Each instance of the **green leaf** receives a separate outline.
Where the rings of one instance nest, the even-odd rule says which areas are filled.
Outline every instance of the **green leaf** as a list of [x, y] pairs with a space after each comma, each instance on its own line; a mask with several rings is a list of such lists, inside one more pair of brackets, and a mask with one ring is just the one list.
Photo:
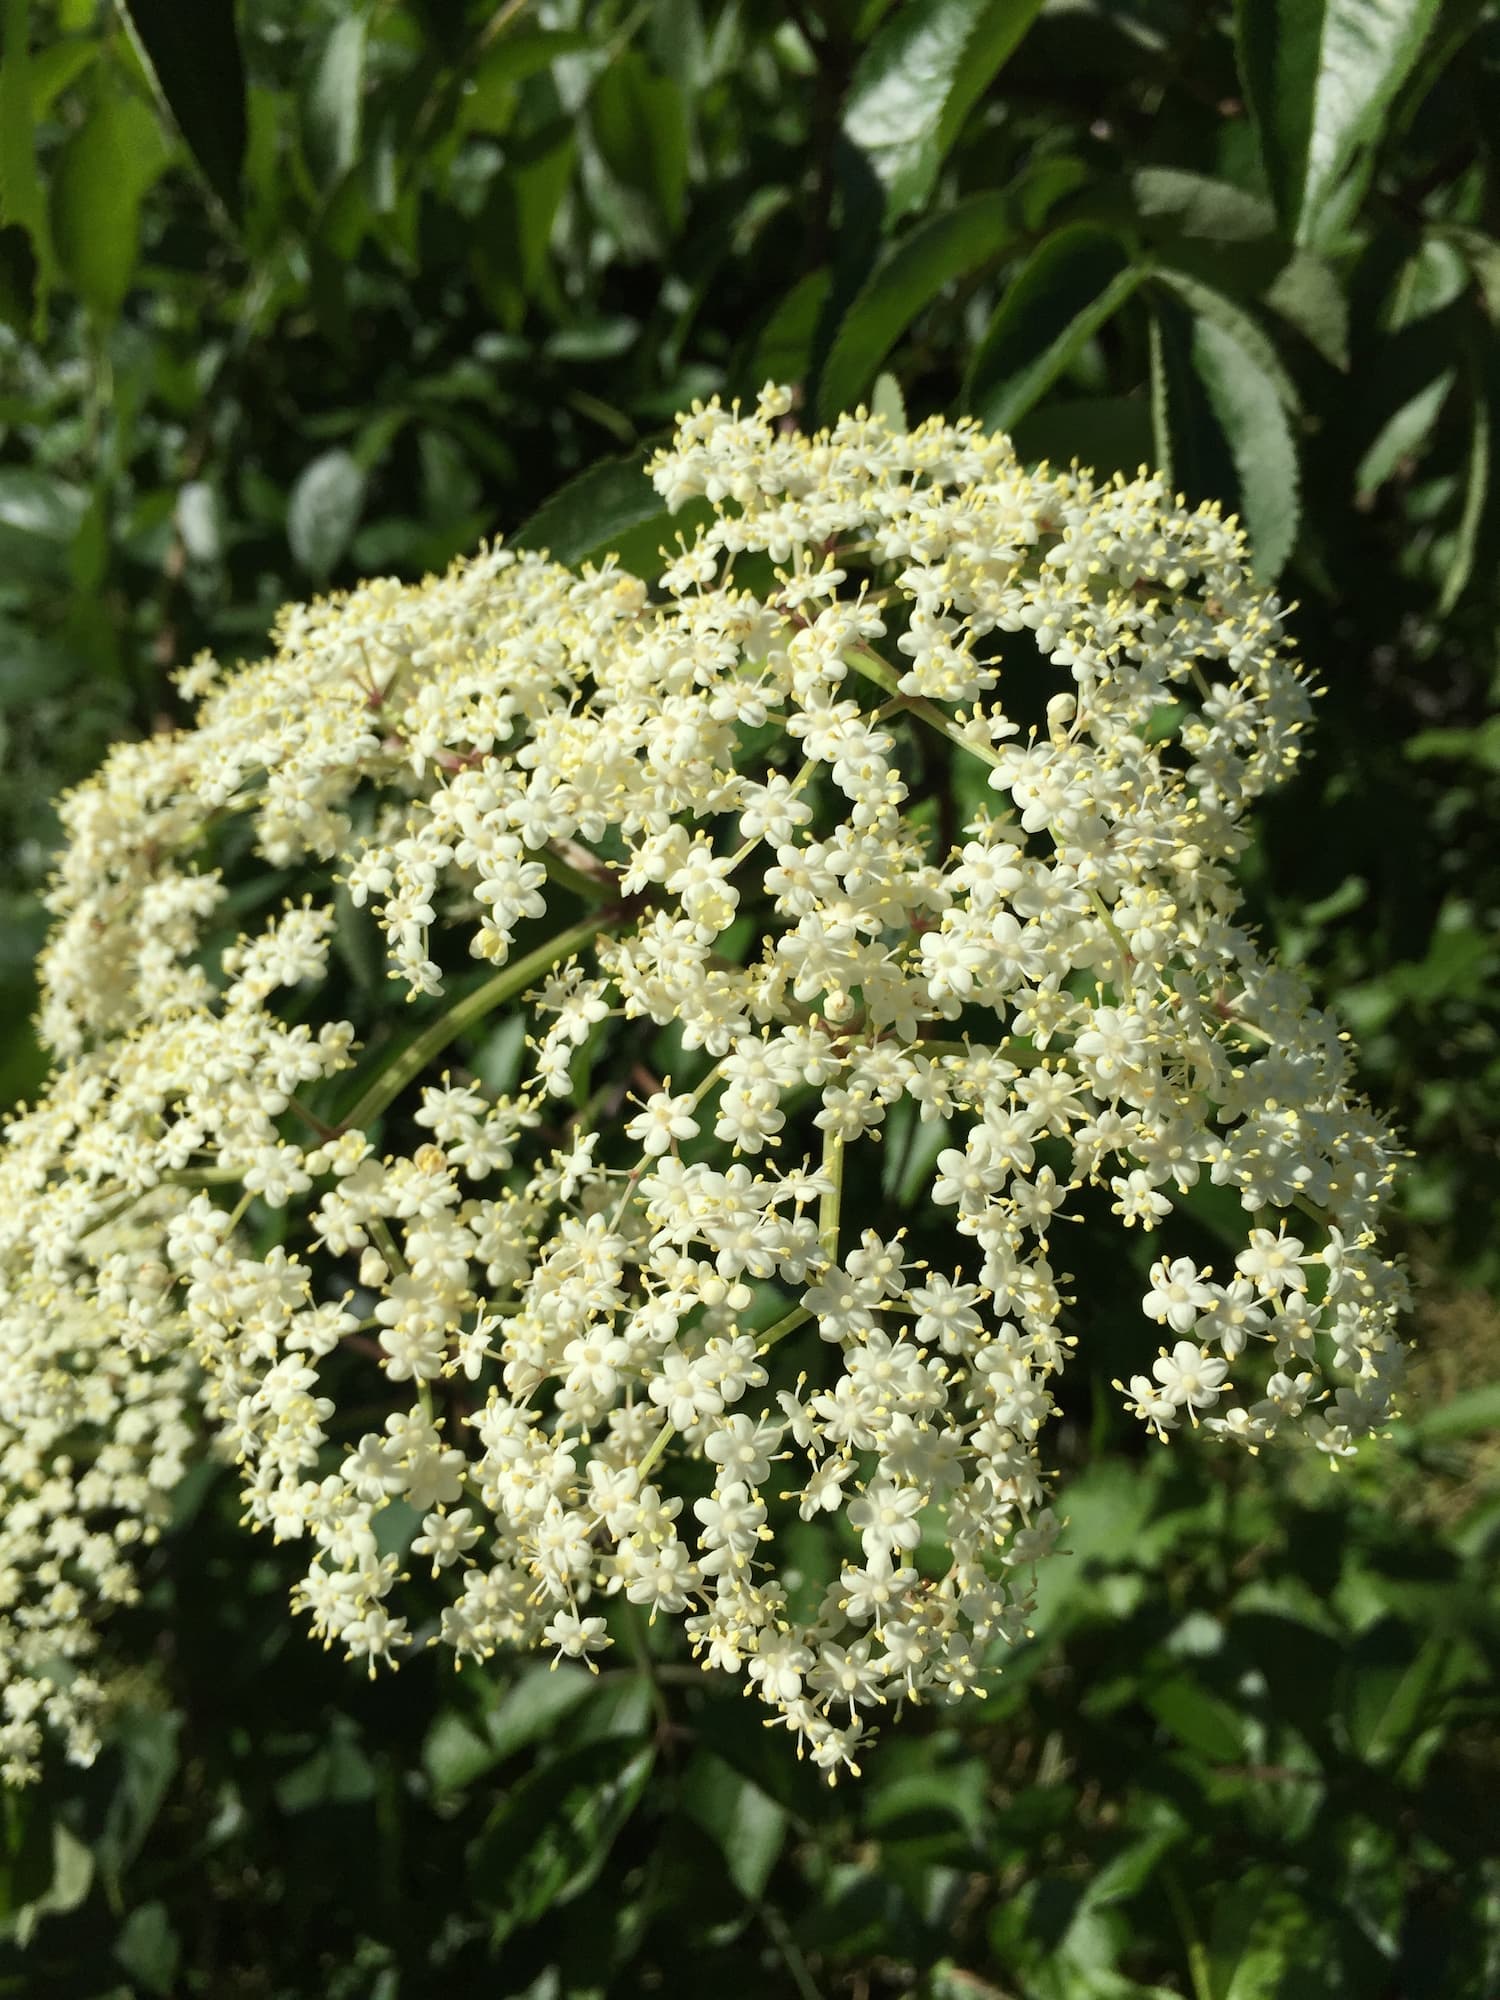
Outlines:
[[1403, 460], [1418, 458], [1427, 447], [1440, 414], [1458, 375], [1452, 366], [1441, 371], [1391, 414], [1359, 461], [1355, 471], [1355, 492], [1362, 499], [1367, 498], [1389, 479]]
[[1235, 1708], [1185, 1676], [1160, 1682], [1146, 1693], [1147, 1705], [1180, 1743], [1211, 1762], [1234, 1762], [1244, 1754], [1243, 1723]]
[[678, 533], [690, 540], [696, 525], [712, 513], [706, 502], [695, 502], [672, 513], [667, 509], [643, 470], [656, 447], [652, 443], [625, 457], [602, 461], [574, 478], [538, 510], [511, 541], [514, 547], [549, 551], [554, 560], [576, 568], [586, 562], [601, 563], [610, 553], [618, 556], [621, 566], [637, 575], [654, 579], [662, 567], [660, 551], [673, 549]]
[[293, 556], [306, 572], [318, 580], [325, 579], [345, 550], [359, 520], [365, 494], [366, 472], [347, 450], [334, 449], [311, 461], [298, 477], [288, 498], [287, 537]]
[[599, 77], [589, 100], [590, 124], [604, 162], [618, 182], [647, 198], [671, 234], [682, 222], [688, 175], [688, 125], [686, 100], [682, 89], [673, 79], [655, 74], [638, 51], [628, 51], [612, 60]]
[[767, 381], [798, 385], [805, 379], [818, 326], [831, 291], [832, 274], [825, 266], [805, 274], [782, 299], [761, 329], [747, 373], [750, 386], [755, 389]]
[[232, 221], [239, 223], [242, 211], [241, 177], [247, 142], [246, 93], [233, 0], [196, 0], [189, 10], [174, 0], [118, 0], [141, 56], [204, 179]]
[[927, 218], [893, 246], [850, 305], [833, 340], [819, 386], [819, 409], [825, 420], [856, 406], [898, 338], [949, 284], [973, 270], [1003, 249], [1016, 235], [1006, 196], [992, 190], [967, 197], [943, 212]]
[[1275, 213], [1264, 199], [1222, 180], [1183, 169], [1149, 166], [1134, 171], [1129, 180], [1137, 214], [1145, 224], [1167, 223], [1177, 233], [1218, 242], [1255, 241], [1275, 233]]
[[1360, 147], [1377, 139], [1381, 117], [1415, 62], [1439, 10], [1440, 0], [1238, 0], [1236, 16], [1239, 69], [1258, 137], [1261, 156], [1283, 226], [1300, 245], [1316, 240], [1320, 216]]
[[1453, 550], [1439, 597], [1439, 614], [1446, 616], [1457, 603], [1473, 572], [1480, 531], [1489, 491], [1493, 419], [1491, 402], [1483, 380], [1476, 368], [1471, 408], [1470, 453], [1462, 511]]
[[1130, 176], [1137, 219], [1154, 239], [1179, 242], [1178, 257], [1182, 257], [1182, 239], [1220, 249], [1230, 245], [1257, 246], [1256, 254], [1227, 253], [1222, 276], [1242, 275], [1241, 293], [1258, 289], [1261, 303], [1300, 331], [1326, 360], [1342, 369], [1348, 365], [1348, 307], [1344, 290], [1328, 262], [1306, 250], [1290, 250], [1276, 240], [1276, 213], [1268, 201], [1214, 177], [1174, 168], [1144, 167]]
[[1455, 1658], [1449, 1639], [1436, 1632], [1419, 1644], [1416, 1629], [1390, 1615], [1361, 1633], [1347, 1671], [1345, 1711], [1350, 1744], [1357, 1756], [1371, 1764], [1388, 1764], [1406, 1749], [1418, 1731], [1434, 1718], [1434, 1706], [1445, 1680], [1451, 1679]]
[[1193, 339], [1193, 361], [1231, 452], [1239, 482], [1241, 510], [1250, 539], [1255, 572], [1263, 581], [1275, 581], [1295, 543], [1299, 514], [1299, 483], [1297, 449], [1276, 383], [1253, 355], [1221, 321], [1199, 316]]
[[496, 1912], [499, 1936], [582, 1894], [600, 1874], [614, 1840], [638, 1805], [654, 1764], [655, 1748], [612, 1739], [588, 1745], [538, 1766], [505, 1797], [478, 1838], [471, 1856], [471, 1876], [480, 1895]]
[[551, 1733], [557, 1723], [586, 1700], [598, 1694], [601, 1683], [584, 1668], [564, 1662], [529, 1665], [498, 1696], [485, 1719], [485, 1732], [497, 1755], [502, 1758]]
[[1299, 395], [1271, 340], [1251, 314], [1218, 289], [1180, 271], [1165, 266], [1157, 274], [1159, 281], [1174, 291], [1195, 314], [1221, 328], [1245, 350], [1274, 387], [1280, 401], [1289, 412], [1299, 409]]
[[1478, 229], [1455, 225], [1437, 225], [1432, 233], [1454, 244], [1465, 258], [1491, 321], [1500, 324], [1500, 241]]
[[901, 432], [909, 428], [904, 399], [899, 383], [893, 374], [887, 372], [879, 375], [872, 391], [870, 407], [873, 416], [883, 419], [893, 432]]
[[[1490, 1383], [1462, 1393], [1433, 1409], [1422, 1414], [1415, 1427], [1418, 1437], [1424, 1442], [1455, 1440], [1480, 1435], [1491, 1430], [1500, 1431], [1500, 1383]], [[1485, 726], [1500, 752], [1500, 716]], [[1500, 769], [1500, 753], [1493, 758], [1491, 768]], [[1459, 732], [1428, 732], [1430, 737]]]
[[34, 103], [30, 43], [29, 0], [0, 0], [0, 223], [22, 230], [30, 238], [35, 266], [45, 272], [49, 256], [45, 205], [34, 145]]
[[152, 1994], [170, 1995], [174, 1989], [180, 1955], [179, 1943], [164, 1904], [158, 1900], [134, 1907], [123, 1924], [114, 1948], [116, 1958], [133, 1980]]
[[122, 303], [135, 269], [139, 244], [139, 221], [142, 198], [168, 162], [170, 150], [157, 118], [146, 103], [112, 85], [96, 93], [83, 120], [63, 145], [54, 169], [51, 192], [52, 239], [58, 263], [81, 298], [100, 319], [112, 319]]
[[783, 1808], [712, 1750], [699, 1749], [681, 1780], [681, 1803], [686, 1814], [710, 1836], [721, 1851], [731, 1881], [750, 1902], [759, 1902], [783, 1846], [788, 1822]]
[[309, 163], [318, 182], [326, 187], [349, 169], [358, 157], [362, 115], [366, 44], [366, 21], [362, 14], [349, 13], [331, 29], [313, 71], [306, 99], [304, 119], [305, 142]]
[[1011, 426], [1079, 356], [1085, 345], [1134, 292], [1147, 272], [1131, 262], [1122, 241], [1112, 232], [1082, 222], [1059, 229], [1040, 244], [1007, 289], [972, 360], [963, 393], [964, 406], [993, 430]]
[[886, 222], [893, 221], [928, 200], [938, 172], [967, 115], [1031, 25], [1040, 8], [1040, 0], [908, 0], [867, 46], [854, 75], [845, 103], [842, 127], [849, 140], [867, 156], [886, 196]]

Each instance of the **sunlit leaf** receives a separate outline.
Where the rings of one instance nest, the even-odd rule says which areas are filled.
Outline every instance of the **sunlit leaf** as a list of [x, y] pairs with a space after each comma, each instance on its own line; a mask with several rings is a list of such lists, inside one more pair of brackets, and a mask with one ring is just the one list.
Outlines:
[[868, 156], [887, 197], [887, 221], [895, 221], [927, 198], [943, 161], [970, 110], [1027, 31], [1040, 8], [1040, 0], [908, 0], [887, 21], [863, 53], [845, 101], [843, 125], [847, 137]]
[[1438, 11], [1440, 0], [1238, 0], [1236, 15], [1240, 73], [1258, 133], [1261, 155], [1283, 225], [1300, 244], [1315, 240], [1321, 213], [1359, 148], [1374, 139], [1381, 116], [1415, 62]]
[[320, 455], [305, 467], [292, 488], [288, 501], [287, 532], [290, 548], [300, 567], [315, 578], [325, 579], [347, 547], [359, 519], [364, 499], [366, 476], [358, 461], [346, 450], [334, 450]]
[[304, 120], [305, 140], [309, 162], [318, 181], [326, 186], [353, 165], [358, 154], [362, 119], [367, 33], [365, 15], [351, 11], [333, 26], [313, 67], [308, 89]]

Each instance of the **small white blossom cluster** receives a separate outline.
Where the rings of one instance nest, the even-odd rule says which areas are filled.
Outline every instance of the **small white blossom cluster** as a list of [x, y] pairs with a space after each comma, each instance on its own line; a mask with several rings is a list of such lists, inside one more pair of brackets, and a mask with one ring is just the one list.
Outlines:
[[[317, 1633], [371, 1666], [431, 1640], [472, 1662], [520, 1646], [588, 1659], [633, 1615], [680, 1620], [705, 1665], [743, 1677], [822, 1768], [852, 1766], [878, 1712], [978, 1688], [1001, 1642], [1024, 1631], [1036, 1563], [1056, 1539], [1042, 1452], [1072, 1340], [1059, 1223], [1164, 1233], [1203, 1190], [1230, 1189], [1245, 1211], [1243, 1246], [1219, 1268], [1168, 1253], [1122, 1299], [1142, 1363], [1120, 1394], [1159, 1438], [1188, 1423], [1248, 1449], [1299, 1442], [1342, 1458], [1391, 1415], [1403, 1282], [1375, 1239], [1397, 1152], [1353, 1088], [1344, 1039], [1235, 918], [1244, 809], [1293, 764], [1310, 703], [1234, 524], [1175, 499], [1160, 481], [1021, 467], [1006, 439], [935, 421], [902, 435], [863, 413], [806, 437], [772, 388], [752, 412], [696, 407], [651, 469], [659, 493], [695, 521], [657, 584], [495, 548], [413, 589], [384, 581], [283, 613], [270, 660], [228, 675], [203, 660], [180, 677], [196, 726], [122, 748], [68, 801], [40, 1019], [59, 1066], [0, 1152], [0, 1463], [5, 1485], [0, 1653], [9, 1775], [31, 1772], [44, 1716], [87, 1745], [87, 1698], [51, 1662], [88, 1652], [88, 1619], [132, 1588], [128, 1548], [151, 1531], [186, 1446], [185, 1397], [241, 1466], [248, 1519], [308, 1553], [294, 1596]], [[901, 1213], [881, 1141], [894, 1128], [931, 1168], [918, 1206]], [[525, 1061], [495, 1089], [478, 1052], [508, 1013], [523, 1017]], [[356, 963], [373, 938], [414, 1006], [408, 1033]], [[826, 1589], [797, 1574], [810, 1522], [835, 1554]]]

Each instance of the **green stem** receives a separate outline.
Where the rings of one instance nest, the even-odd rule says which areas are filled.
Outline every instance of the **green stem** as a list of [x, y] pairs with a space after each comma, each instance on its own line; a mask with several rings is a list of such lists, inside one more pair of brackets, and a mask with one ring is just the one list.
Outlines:
[[1001, 753], [967, 735], [956, 721], [934, 702], [925, 697], [908, 695], [900, 689], [898, 676], [891, 665], [867, 647], [862, 646], [842, 654], [844, 662], [884, 691], [911, 714], [939, 732], [958, 748], [994, 768], [1002, 765]]
[[821, 1167], [830, 1184], [820, 1201], [819, 1222], [819, 1248], [830, 1265], [837, 1262], [843, 1186], [844, 1139], [831, 1130], [825, 1133]]
[[593, 912], [553, 937], [522, 958], [501, 968], [477, 989], [451, 1005], [368, 1082], [359, 1098], [340, 1122], [340, 1130], [365, 1129], [436, 1056], [497, 1006], [521, 993], [542, 974], [594, 940], [610, 924], [605, 912]]
[[813, 1318], [813, 1314], [806, 1307], [799, 1307], [790, 1311], [759, 1336], [758, 1352], [763, 1354]]
[[637, 1468], [638, 1478], [643, 1486], [648, 1475], [664, 1452], [669, 1441], [675, 1434], [675, 1427], [669, 1422], [665, 1422], [644, 1454]]
[[[551, 879], [585, 902], [596, 904], [614, 899], [618, 892], [614, 883], [587, 871], [556, 843], [550, 843], [541, 850], [540, 857]], [[566, 843], [581, 857], [584, 850], [575, 848], [573, 843]]]

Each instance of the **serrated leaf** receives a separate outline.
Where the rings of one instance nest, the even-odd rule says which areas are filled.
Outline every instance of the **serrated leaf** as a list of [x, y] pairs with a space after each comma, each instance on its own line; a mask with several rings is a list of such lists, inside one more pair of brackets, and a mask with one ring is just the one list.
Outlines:
[[1349, 308], [1347, 295], [1334, 270], [1320, 257], [1308, 251], [1296, 251], [1263, 292], [1263, 305], [1301, 333], [1322, 357], [1341, 372], [1349, 367]]
[[1111, 232], [1082, 222], [1059, 229], [1040, 244], [1007, 289], [972, 360], [963, 393], [964, 407], [992, 429], [1003, 429], [1015, 422], [1077, 358], [1083, 347], [1132, 294], [1146, 276], [1145, 268], [1132, 263], [1121, 240]]
[[288, 501], [287, 536], [294, 558], [308, 574], [319, 580], [325, 579], [347, 547], [359, 519], [364, 501], [366, 474], [348, 451], [337, 449], [320, 455], [304, 468], [293, 487]]
[[1174, 484], [1174, 456], [1166, 359], [1161, 321], [1157, 313], [1152, 313], [1149, 329], [1149, 378], [1152, 431], [1156, 467], [1169, 488]]
[[1166, 266], [1157, 273], [1159, 281], [1175, 292], [1196, 315], [1219, 326], [1244, 348], [1273, 385], [1280, 401], [1289, 412], [1299, 409], [1299, 396], [1277, 353], [1274, 343], [1249, 313], [1221, 291], [1181, 271]]
[[1016, 234], [1005, 195], [986, 191], [959, 201], [949, 210], [926, 219], [894, 245], [849, 306], [836, 333], [825, 364], [819, 390], [819, 408], [825, 419], [856, 406], [896, 341], [948, 284], [972, 271], [1004, 247]]
[[140, 207], [144, 195], [166, 165], [170, 150], [157, 118], [145, 102], [110, 85], [95, 95], [82, 122], [65, 141], [53, 171], [51, 191], [51, 235], [57, 261], [77, 292], [99, 319], [110, 319], [119, 311], [134, 272], [138, 253]]
[[1146, 166], [1130, 176], [1136, 215], [1151, 237], [1169, 243], [1173, 238], [1217, 246], [1259, 244], [1259, 257], [1284, 261], [1261, 281], [1260, 302], [1302, 333], [1325, 359], [1342, 370], [1348, 364], [1348, 301], [1336, 274], [1323, 259], [1306, 250], [1290, 250], [1278, 242], [1276, 212], [1268, 201], [1222, 180], [1181, 169]]
[[1040, 8], [1040, 0], [908, 0], [875, 36], [861, 57], [845, 101], [843, 129], [850, 141], [866, 155], [886, 195], [886, 220], [892, 222], [925, 201], [969, 111], [1026, 33]]
[[304, 123], [308, 161], [318, 182], [326, 187], [352, 166], [358, 155], [362, 113], [366, 44], [366, 21], [362, 14], [350, 13], [336, 23], [323, 45], [308, 87]]
[[1413, 66], [1439, 10], [1440, 0], [1237, 0], [1236, 23], [1240, 74], [1257, 132], [1261, 156], [1283, 226], [1300, 245], [1316, 240], [1320, 216], [1360, 147], [1376, 139], [1382, 115]]
[[233, 0], [197, 0], [189, 10], [174, 0], [118, 0], [153, 81], [205, 180], [233, 222], [241, 220], [241, 177], [247, 142], [246, 94]]
[[557, 562], [575, 567], [587, 558], [600, 559], [620, 537], [658, 519], [669, 520], [662, 501], [644, 472], [655, 447], [641, 447], [631, 454], [599, 462], [573, 478], [537, 510], [511, 540], [514, 547], [548, 552]]
[[1297, 449], [1277, 387], [1252, 353], [1221, 322], [1199, 316], [1193, 339], [1193, 361], [1231, 452], [1239, 482], [1242, 515], [1251, 541], [1254, 572], [1266, 582], [1274, 581], [1292, 551], [1299, 517], [1299, 483]]

